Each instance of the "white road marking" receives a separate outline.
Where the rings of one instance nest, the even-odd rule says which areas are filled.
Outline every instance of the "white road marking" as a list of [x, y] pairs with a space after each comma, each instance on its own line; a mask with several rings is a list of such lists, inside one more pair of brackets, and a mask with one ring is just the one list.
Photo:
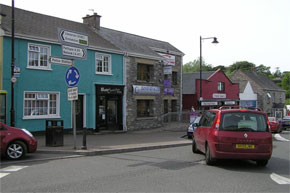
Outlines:
[[0, 173], [0, 180], [3, 176], [4, 177], [10, 173]]
[[284, 138], [279, 134], [275, 134], [274, 137], [276, 140], [281, 141], [287, 141], [288, 143], [289, 140]]
[[290, 179], [279, 175], [274, 173], [273, 172], [270, 176], [272, 180], [279, 184], [289, 184], [290, 186]]
[[29, 167], [27, 166], [11, 166], [4, 168], [0, 169], [0, 173], [1, 171], [0, 175], [0, 179], [10, 174], [11, 173], [5, 173], [8, 172], [16, 172], [24, 168]]
[[11, 166], [4, 168], [0, 169], [0, 172], [4, 171], [5, 172], [15, 172], [27, 167], [29, 166]]

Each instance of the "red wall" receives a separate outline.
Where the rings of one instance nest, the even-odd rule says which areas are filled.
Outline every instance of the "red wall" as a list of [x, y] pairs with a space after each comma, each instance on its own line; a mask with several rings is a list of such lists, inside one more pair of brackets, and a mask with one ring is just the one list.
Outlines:
[[192, 105], [196, 110], [198, 108], [198, 104], [197, 99], [195, 94], [183, 94], [183, 99], [182, 97], [183, 105], [183, 110], [191, 110]]
[[[239, 85], [237, 84], [233, 84], [226, 76], [221, 70], [217, 70], [208, 80], [202, 80], [202, 95], [203, 99], [214, 99], [213, 96], [214, 93], [221, 93], [226, 94], [226, 99], [239, 99]], [[197, 97], [199, 100], [200, 96], [200, 83], [199, 85], [200, 80], [198, 79], [197, 79], [195, 85], [196, 83], [196, 91]], [[224, 82], [225, 84], [225, 91], [223, 92], [218, 92], [218, 82]]]

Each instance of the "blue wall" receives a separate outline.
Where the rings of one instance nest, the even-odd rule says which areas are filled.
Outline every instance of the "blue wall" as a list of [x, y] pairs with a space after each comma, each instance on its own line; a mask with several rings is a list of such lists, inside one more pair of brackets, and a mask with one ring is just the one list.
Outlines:
[[[51, 46], [51, 56], [61, 57], [61, 45], [44, 43], [40, 42], [17, 39], [15, 41], [15, 65], [21, 68], [20, 76], [15, 84], [14, 96], [15, 96], [14, 102], [15, 114], [15, 126], [18, 127], [25, 128], [31, 131], [45, 131], [45, 119], [23, 119], [24, 91], [47, 91], [60, 92], [60, 119], [64, 121], [64, 128], [71, 128], [71, 102], [67, 100], [67, 87], [65, 80], [65, 76], [66, 70], [70, 67], [52, 64], [51, 65], [51, 70], [43, 70], [29, 69], [27, 68], [28, 58], [28, 43], [34, 43], [42, 45], [47, 45]], [[80, 71], [80, 80], [77, 86], [78, 86], [79, 94], [86, 94], [86, 128], [95, 128], [95, 104], [96, 100], [95, 95], [95, 84], [119, 85], [123, 85], [123, 55], [114, 53], [102, 52], [111, 55], [112, 67], [112, 75], [95, 75], [95, 55], [96, 51], [92, 50], [87, 50], [87, 60], [74, 60], [74, 66]], [[11, 95], [10, 97], [11, 61], [11, 42], [10, 38], [4, 37], [3, 46], [3, 89], [8, 91], [7, 100], [8, 98], [7, 111], [7, 123], [10, 123], [10, 103]]]

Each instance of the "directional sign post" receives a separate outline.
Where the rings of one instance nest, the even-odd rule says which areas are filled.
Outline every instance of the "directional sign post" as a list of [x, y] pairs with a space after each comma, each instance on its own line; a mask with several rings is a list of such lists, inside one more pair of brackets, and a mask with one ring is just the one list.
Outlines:
[[73, 60], [69, 59], [60, 58], [56, 57], [50, 57], [49, 60], [49, 62], [54, 64], [65, 65], [72, 66], [73, 64]]
[[88, 46], [88, 36], [86, 35], [75, 32], [69, 31], [70, 30], [59, 29], [59, 41], [66, 44], [75, 44], [81, 46]]
[[67, 71], [65, 76], [66, 82], [69, 87], [73, 87], [77, 85], [79, 81], [80, 77], [80, 73], [79, 73], [78, 69], [72, 66], [73, 67], [70, 67]]
[[64, 45], [62, 45], [62, 55], [67, 57], [79, 59], [86, 59], [87, 51], [87, 50], [83, 48], [70, 46]]

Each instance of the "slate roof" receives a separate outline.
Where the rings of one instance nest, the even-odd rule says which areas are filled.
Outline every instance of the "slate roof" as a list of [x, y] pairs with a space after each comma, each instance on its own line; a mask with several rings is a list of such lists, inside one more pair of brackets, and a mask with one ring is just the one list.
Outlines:
[[[92, 28], [87, 24], [80, 23], [55, 17], [50, 16], [15, 8], [15, 36], [21, 36], [56, 42], [58, 42], [58, 28], [69, 30], [81, 33], [89, 36], [89, 47], [94, 48], [112, 50], [139, 56], [161, 58], [155, 51], [158, 50], [162, 52], [169, 51], [169, 54], [184, 55], [182, 52], [167, 42], [152, 39], [136, 35], [123, 32], [102, 27], [98, 30]], [[12, 7], [0, 4], [0, 13], [6, 14], [0, 27], [4, 30], [6, 34], [11, 34], [10, 30], [11, 28], [11, 8]]]
[[99, 31], [98, 31], [100, 35], [101, 35], [108, 40], [125, 52], [133, 54], [138, 54], [150, 56], [155, 57], [161, 57], [154, 51], [156, 47], [157, 48], [166, 51], [172, 52], [180, 55], [184, 54], [179, 50], [167, 42], [157, 40], [144, 37], [132, 34], [119, 31], [101, 27]]
[[[86, 24], [76, 22], [59, 18], [41, 14], [28, 11], [16, 8], [15, 9], [15, 37], [19, 36], [30, 37], [34, 39], [45, 40], [54, 42], [58, 42], [58, 28], [60, 28], [77, 32], [88, 35], [89, 45], [91, 47], [102, 48], [111, 50], [115, 50], [120, 52], [120, 49], [96, 33]], [[1, 28], [4, 29], [7, 34], [11, 35], [11, 7], [6, 5], [0, 4], [0, 13], [6, 14], [2, 21]]]
[[[196, 89], [195, 88], [195, 81], [196, 79], [200, 79], [200, 72], [195, 72], [193, 73], [184, 73], [182, 79], [182, 94], [195, 94]], [[207, 80], [215, 71], [204, 71], [206, 72], [202, 72], [202, 78], [203, 80]]]
[[242, 72], [256, 83], [263, 89], [268, 90], [284, 91], [286, 90], [284, 90], [273, 82], [271, 79], [266, 76], [263, 75], [256, 72], [244, 71], [242, 71]]

